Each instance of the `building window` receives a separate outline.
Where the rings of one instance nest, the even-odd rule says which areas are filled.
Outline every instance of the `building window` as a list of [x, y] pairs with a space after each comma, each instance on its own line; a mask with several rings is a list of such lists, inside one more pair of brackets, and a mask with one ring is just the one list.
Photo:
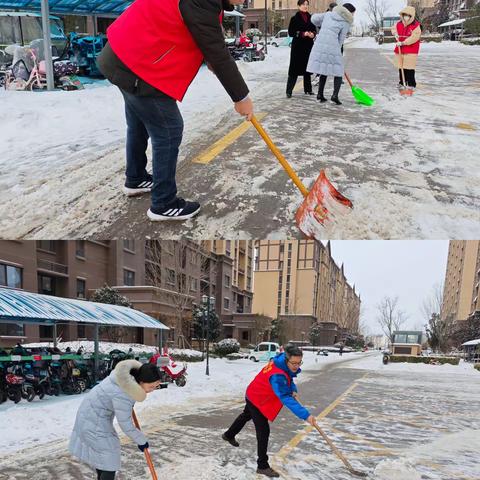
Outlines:
[[131, 252], [135, 252], [135, 240], [131, 239], [124, 239], [123, 242], [123, 246], [124, 250]]
[[230, 255], [231, 251], [231, 240], [227, 240], [226, 243], [226, 254], [229, 255]]
[[51, 295], [55, 295], [56, 291], [56, 279], [53, 277], [51, 277], [43, 275], [39, 275], [38, 278], [38, 284], [39, 292], [40, 294]]
[[225, 286], [228, 287], [232, 286], [231, 285], [231, 277], [229, 275], [225, 274], [224, 277]]
[[186, 275], [182, 273], [183, 274], [179, 274], [177, 278], [178, 284], [177, 286], [180, 293], [184, 293], [186, 291], [187, 285], [187, 279]]
[[84, 259], [85, 257], [85, 241], [83, 240], [77, 240], [76, 243], [76, 257]]
[[275, 0], [272, 0], [272, 10], [275, 11], [275, 2], [276, 4]]
[[40, 249], [54, 253], [56, 253], [56, 242], [52, 240], [39, 240], [41, 241], [37, 241], [37, 248]]
[[229, 310], [230, 304], [230, 299], [226, 297], [224, 299], [224, 310]]
[[198, 285], [198, 280], [195, 278], [191, 277], [190, 280], [190, 291], [195, 292], [197, 291]]
[[175, 276], [175, 271], [170, 269], [167, 269], [166, 274], [167, 272], [167, 276], [166, 283], [169, 285], [175, 285], [175, 280], [176, 274]]
[[127, 286], [134, 286], [135, 284], [135, 272], [130, 270], [124, 269], [124, 285]]
[[9, 265], [0, 264], [0, 286], [5, 286], [15, 288], [22, 288], [23, 280], [23, 273], [22, 268], [17, 267]]
[[76, 294], [77, 298], [84, 299], [86, 298], [86, 281], [83, 279], [77, 279], [76, 284]]
[[84, 324], [77, 324], [77, 335], [78, 339], [82, 339], [86, 338], [86, 325]]
[[39, 328], [39, 335], [40, 339], [52, 339], [53, 337], [53, 326], [49, 325], [40, 325]]
[[279, 0], [279, 9], [282, 9], [282, 0]]
[[242, 340], [247, 341], [249, 341], [249, 332], [245, 330], [242, 333]]
[[20, 337], [24, 336], [24, 328], [23, 324], [11, 323], [0, 323], [0, 336], [5, 336]]

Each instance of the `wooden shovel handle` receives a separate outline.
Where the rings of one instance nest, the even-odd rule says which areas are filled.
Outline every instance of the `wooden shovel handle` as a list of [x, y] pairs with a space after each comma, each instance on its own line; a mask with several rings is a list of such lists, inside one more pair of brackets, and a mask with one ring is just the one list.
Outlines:
[[351, 88], [353, 87], [353, 84], [349, 76], [345, 71], [344, 74], [344, 75]]
[[403, 63], [403, 55], [401, 52], [401, 47], [399, 46], [397, 46], [399, 53], [400, 60], [401, 62], [400, 67], [402, 78], [403, 85], [406, 86], [405, 76], [404, 72]]
[[266, 132], [258, 121], [254, 115], [251, 120], [251, 122], [254, 126], [265, 142], [272, 152], [276, 157], [287, 173], [291, 179], [304, 196], [305, 198], [309, 192], [283, 155], [270, 138]]
[[[158, 479], [149, 450], [146, 448], [143, 453], [144, 453], [152, 478], [152, 480], [158, 480]], [[140, 426], [135, 412], [132, 408], [132, 417], [136, 428], [140, 430]]]
[[354, 470], [350, 463], [349, 462], [333, 443], [331, 440], [319, 426], [315, 423], [314, 427], [328, 444], [332, 450], [337, 456], [345, 465], [350, 471]]

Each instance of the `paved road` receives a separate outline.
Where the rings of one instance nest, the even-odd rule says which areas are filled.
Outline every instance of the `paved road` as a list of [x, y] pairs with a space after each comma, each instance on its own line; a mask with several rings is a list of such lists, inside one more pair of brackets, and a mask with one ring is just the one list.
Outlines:
[[[474, 108], [479, 85], [472, 80], [466, 58], [453, 54], [426, 54], [422, 56], [418, 75], [421, 83], [414, 98], [400, 98], [396, 89], [397, 73], [387, 52], [371, 49], [346, 49], [346, 60], [352, 79], [361, 80], [361, 86], [378, 101], [374, 108], [365, 108], [355, 104], [346, 86], [342, 90], [343, 107], [330, 104], [320, 105], [315, 98], [298, 93], [290, 101], [284, 97], [284, 78], [280, 75], [267, 78], [273, 85], [269, 97], [256, 100], [257, 111], [265, 113], [264, 126], [308, 186], [312, 183], [325, 166], [331, 179], [355, 204], [354, 211], [322, 230], [322, 238], [466, 238], [480, 235], [478, 218], [479, 180], [473, 152], [480, 147], [480, 123]], [[145, 236], [167, 238], [186, 236], [199, 239], [216, 237], [245, 238], [298, 237], [299, 233], [293, 221], [294, 213], [301, 200], [301, 196], [252, 127], [207, 164], [199, 164], [186, 160], [179, 168], [178, 182], [180, 194], [198, 199], [203, 205], [200, 217], [183, 224], [152, 224], [144, 217], [149, 205], [148, 197], [132, 200], [110, 225], [94, 236], [104, 238]], [[210, 136], [196, 139], [186, 147], [186, 159], [193, 159], [239, 124], [238, 118], [230, 114], [213, 128]], [[454, 73], [455, 83], [450, 82]]]
[[[320, 416], [320, 424], [354, 466], [371, 474], [373, 478], [386, 478], [373, 475], [374, 469], [386, 461], [397, 461], [402, 467], [409, 460], [422, 475], [397, 477], [402, 479], [449, 480], [478, 480], [478, 454], [463, 441], [455, 440], [455, 433], [480, 428], [479, 402], [480, 385], [468, 377], [442, 373], [438, 368], [419, 375], [388, 368], [379, 372], [367, 371], [351, 368], [357, 362], [346, 357], [343, 363], [326, 366], [322, 371], [308, 370], [303, 372], [304, 379], [299, 388], [302, 401], [314, 414]], [[232, 448], [220, 439], [220, 435], [240, 411], [243, 403], [241, 398], [219, 398], [205, 407], [198, 408], [194, 414], [184, 414], [180, 411], [166, 412], [160, 408], [141, 420], [152, 445], [152, 453], [161, 479], [180, 480], [254, 480], [256, 446], [253, 425], [247, 426], [238, 437], [240, 448]], [[318, 434], [284, 410], [272, 425], [270, 452], [272, 464], [289, 480], [350, 480], [354, 478], [331, 452]], [[72, 460], [65, 452], [65, 443], [40, 446], [0, 460], [0, 480], [37, 480], [91, 479], [92, 475], [88, 468]], [[143, 458], [136, 447], [126, 442], [123, 448], [124, 471], [118, 476], [119, 480], [149, 479]], [[452, 451], [452, 455], [442, 452], [442, 448]]]

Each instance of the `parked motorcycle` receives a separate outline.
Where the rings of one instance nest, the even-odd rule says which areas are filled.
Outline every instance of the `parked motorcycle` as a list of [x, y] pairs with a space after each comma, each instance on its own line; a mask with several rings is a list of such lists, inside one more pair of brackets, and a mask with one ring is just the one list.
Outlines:
[[35, 390], [32, 384], [25, 379], [22, 368], [19, 364], [15, 366], [11, 366], [7, 368], [7, 373], [5, 377], [7, 385], [7, 395], [9, 399], [17, 403], [23, 398], [30, 402], [36, 397]]

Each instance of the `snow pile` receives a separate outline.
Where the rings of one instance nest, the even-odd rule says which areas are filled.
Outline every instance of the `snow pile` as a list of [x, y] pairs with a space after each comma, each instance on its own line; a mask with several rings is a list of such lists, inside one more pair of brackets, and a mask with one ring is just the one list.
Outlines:
[[379, 463], [375, 469], [374, 474], [376, 480], [421, 480], [422, 477], [411, 464], [404, 459], [398, 459], [394, 460], [385, 460]]

